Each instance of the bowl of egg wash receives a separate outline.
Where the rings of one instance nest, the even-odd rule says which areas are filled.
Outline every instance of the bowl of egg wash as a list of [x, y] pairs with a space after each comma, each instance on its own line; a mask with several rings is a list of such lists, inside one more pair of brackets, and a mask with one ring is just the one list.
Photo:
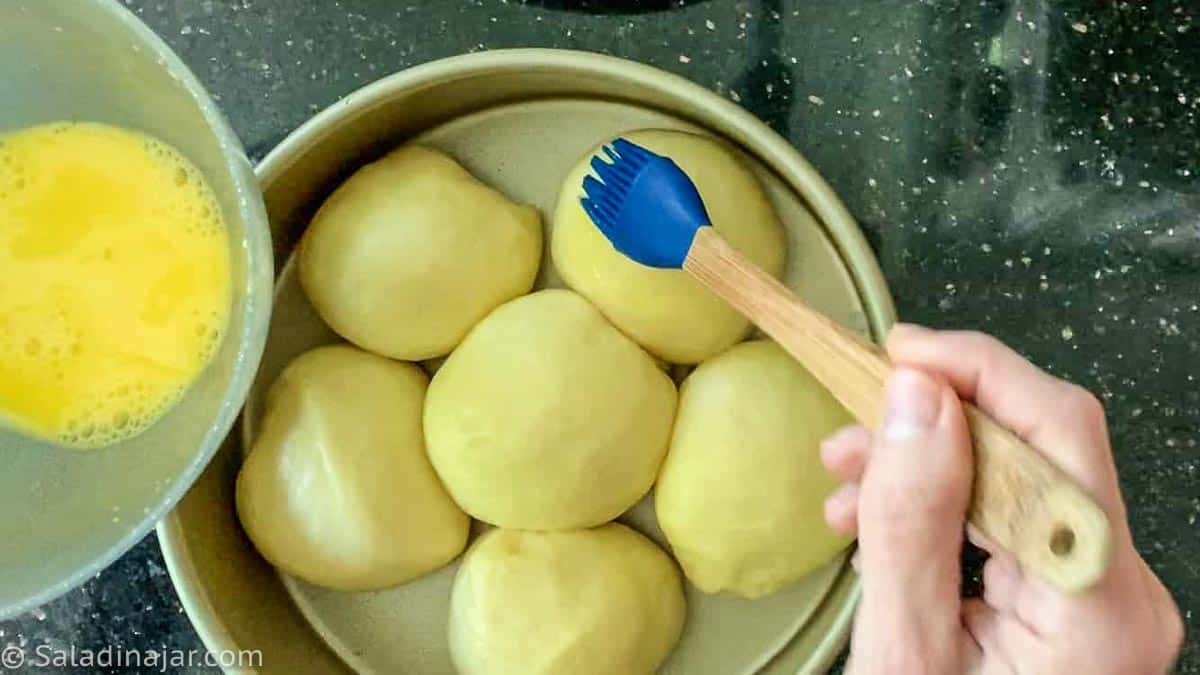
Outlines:
[[0, 209], [0, 489], [0, 619], [33, 608], [80, 584], [143, 538], [193, 483], [227, 435], [239, 411], [261, 357], [269, 316], [273, 264], [267, 219], [254, 173], [235, 135], [194, 76], [157, 36], [118, 3], [106, 0], [8, 0], [0, 4]]

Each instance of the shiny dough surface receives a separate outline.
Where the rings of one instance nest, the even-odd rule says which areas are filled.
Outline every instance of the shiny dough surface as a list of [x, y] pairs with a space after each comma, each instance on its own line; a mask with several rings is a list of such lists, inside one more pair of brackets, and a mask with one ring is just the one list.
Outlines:
[[427, 458], [422, 435], [422, 408], [428, 377], [415, 365], [394, 361], [345, 345], [318, 347], [292, 360], [269, 390], [261, 430], [242, 467], [237, 483], [237, 509], [244, 528], [263, 557], [282, 570], [315, 584], [339, 590], [372, 590], [403, 583], [444, 565], [464, 550], [470, 520], [443, 489]]
[[402, 147], [353, 173], [324, 203], [305, 232], [299, 251], [300, 280], [315, 309], [336, 332], [362, 348], [397, 359], [423, 360], [448, 354], [476, 322], [498, 305], [531, 290], [539, 265], [542, 247], [541, 220], [535, 208], [511, 202], [506, 196], [477, 180], [448, 155], [416, 145]]
[[432, 378], [425, 410], [425, 431], [431, 461], [454, 499], [472, 516], [500, 527], [549, 530], [587, 527], [610, 521], [638, 501], [651, 487], [665, 452], [675, 411], [676, 391], [673, 382], [641, 348], [610, 325], [591, 303], [571, 290], [541, 291], [504, 304], [477, 325]]
[[657, 519], [687, 577], [700, 589], [710, 593], [725, 591], [751, 598], [770, 594], [827, 562], [850, 542], [831, 531], [823, 521], [823, 502], [838, 483], [820, 464], [819, 441], [852, 419], [808, 371], [773, 342], [760, 340], [740, 344], [698, 367], [681, 386], [679, 411], [670, 448], [656, 485], [655, 504]]
[[621, 524], [609, 524], [594, 529], [559, 532], [530, 532], [494, 529], [476, 542], [466, 556], [453, 585], [449, 623], [449, 637], [454, 664], [461, 675], [652, 675], [678, 641], [686, 610], [679, 572], [673, 561], [650, 540]]
[[[746, 319], [681, 270], [655, 269], [633, 262], [615, 250], [581, 208], [582, 180], [589, 172], [590, 153], [565, 177], [554, 215], [551, 249], [555, 267], [567, 285], [589, 298], [620, 329], [657, 356], [674, 363], [695, 364], [714, 355], [743, 339], [750, 326]], [[646, 130], [623, 134], [627, 139], [674, 160], [696, 184], [715, 228], [736, 248], [777, 278], [784, 271], [785, 233], [759, 181], [726, 144], [716, 139], [678, 131]]]

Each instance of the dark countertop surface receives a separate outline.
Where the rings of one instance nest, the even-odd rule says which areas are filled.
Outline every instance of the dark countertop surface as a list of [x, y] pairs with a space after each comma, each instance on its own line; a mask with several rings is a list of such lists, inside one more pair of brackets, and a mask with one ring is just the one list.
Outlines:
[[[829, 180], [863, 226], [887, 276], [902, 319], [939, 326], [977, 328], [993, 333], [1054, 373], [1090, 388], [1104, 399], [1136, 543], [1177, 599], [1191, 634], [1177, 672], [1200, 671], [1200, 437], [1200, 113], [1200, 7], [1192, 0], [1098, 3], [1081, 0], [860, 1], [764, 0], [651, 1], [519, 0], [123, 0], [178, 51], [218, 100], [255, 160], [313, 114], [371, 80], [415, 64], [468, 51], [523, 45], [603, 51], [679, 73], [738, 101], [790, 139]], [[0, 623], [0, 645], [202, 649], [176, 598], [153, 534], [85, 586], [25, 616]]]

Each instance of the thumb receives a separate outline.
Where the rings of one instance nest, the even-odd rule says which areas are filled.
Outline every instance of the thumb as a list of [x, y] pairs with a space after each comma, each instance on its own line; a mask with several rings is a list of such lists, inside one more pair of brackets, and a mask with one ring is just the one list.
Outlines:
[[[960, 554], [972, 477], [972, 457], [969, 438], [960, 403], [948, 385], [916, 370], [899, 367], [889, 378], [885, 388], [884, 414], [863, 478], [858, 506], [860, 569], [863, 579], [863, 598], [855, 628], [855, 665], [877, 673], [867, 663], [886, 664], [887, 672], [949, 672], [961, 669], [960, 578]], [[891, 652], [868, 659], [859, 653], [859, 646], [875, 651], [883, 648]]]

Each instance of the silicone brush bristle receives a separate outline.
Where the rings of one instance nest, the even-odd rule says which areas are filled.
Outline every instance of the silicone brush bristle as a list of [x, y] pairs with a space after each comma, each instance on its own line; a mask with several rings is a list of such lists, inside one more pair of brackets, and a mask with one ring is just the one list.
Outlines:
[[582, 207], [592, 221], [616, 249], [639, 263], [660, 268], [681, 268], [698, 228], [709, 224], [709, 219], [698, 192], [689, 177], [671, 159], [656, 154], [623, 138], [619, 138], [601, 149], [602, 156], [593, 156], [589, 164], [594, 174], [583, 178]]
[[589, 164], [599, 180], [591, 176], [584, 177], [584, 190], [588, 197], [583, 200], [583, 206], [593, 221], [602, 231], [613, 226], [616, 218], [631, 186], [641, 170], [653, 155], [648, 151], [622, 138], [618, 138], [611, 145], [603, 146], [601, 150], [605, 159], [594, 155]]

